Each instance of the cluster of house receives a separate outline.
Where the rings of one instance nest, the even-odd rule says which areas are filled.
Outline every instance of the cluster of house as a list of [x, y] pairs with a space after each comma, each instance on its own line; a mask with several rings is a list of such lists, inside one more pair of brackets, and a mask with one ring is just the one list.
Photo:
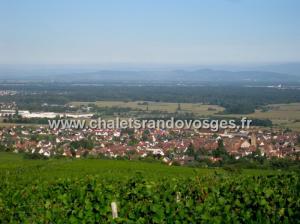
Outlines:
[[[250, 155], [259, 149], [261, 154], [269, 158], [275, 157], [280, 158], [288, 157], [296, 159], [295, 155], [300, 152], [299, 142], [299, 133], [293, 132], [272, 131], [268, 130], [234, 131], [230, 131], [224, 130], [217, 133], [204, 130], [170, 129], [172, 130], [152, 129], [118, 130], [119, 129], [85, 129], [81, 130], [69, 129], [50, 129], [44, 126], [40, 127], [16, 126], [12, 127], [4, 127], [0, 128], [0, 142], [1, 148], [10, 149], [15, 152], [39, 153], [45, 156], [60, 155], [79, 158], [85, 156], [103, 156], [112, 158], [125, 157], [131, 159], [150, 156], [158, 156], [165, 162], [170, 164], [175, 161], [181, 164], [187, 163], [195, 159], [186, 152], [192, 146], [196, 153], [199, 150], [207, 152], [206, 157], [212, 161], [217, 161], [221, 158], [214, 157], [212, 151], [218, 149], [220, 139], [228, 153], [237, 159]], [[72, 142], [81, 142], [82, 140], [90, 142], [89, 146], [77, 144], [77, 148], [72, 147]]]

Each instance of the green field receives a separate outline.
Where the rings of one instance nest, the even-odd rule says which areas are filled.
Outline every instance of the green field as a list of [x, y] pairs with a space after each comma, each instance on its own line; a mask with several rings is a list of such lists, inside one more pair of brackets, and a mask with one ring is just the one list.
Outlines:
[[[88, 159], [63, 159], [33, 160], [23, 159], [22, 155], [2, 152], [0, 156], [0, 223], [299, 223], [300, 211], [300, 184], [299, 175], [295, 173], [272, 170], [243, 170], [239, 172], [230, 172], [219, 168], [211, 169], [196, 169], [185, 167], [171, 167], [158, 163], [150, 163], [135, 161], [120, 161]], [[118, 217], [113, 217], [111, 203], [115, 203], [117, 207]]]
[[[2, 173], [5, 171], [16, 172], [22, 169], [22, 178], [30, 178], [34, 179], [39, 178], [48, 180], [52, 179], [70, 177], [81, 177], [87, 175], [95, 175], [111, 179], [125, 179], [133, 177], [136, 173], [140, 173], [146, 177], [152, 179], [156, 179], [165, 177], [168, 178], [183, 178], [192, 177], [196, 175], [210, 175], [216, 172], [221, 173], [226, 172], [220, 168], [197, 168], [173, 166], [168, 166], [159, 162], [148, 162], [121, 160], [111, 160], [89, 159], [61, 159], [35, 160], [23, 159], [23, 154], [0, 152], [0, 169]], [[246, 169], [241, 172], [246, 175], [266, 175], [280, 173], [283, 171], [269, 170], [258, 170]]]
[[289, 104], [273, 104], [265, 106], [266, 110], [256, 110], [255, 113], [248, 114], [244, 115], [238, 114], [232, 114], [229, 116], [245, 116], [253, 118], [263, 119], [280, 120], [295, 120], [300, 119], [300, 103], [293, 103]]
[[284, 128], [289, 128], [298, 131], [300, 131], [300, 103], [292, 103], [288, 104], [275, 104], [267, 105], [265, 110], [257, 110], [253, 113], [249, 114], [232, 114], [226, 115], [224, 116], [233, 117], [244, 117], [258, 119], [270, 119], [274, 125]]
[[[215, 105], [207, 105], [199, 103], [180, 103], [181, 111], [193, 113], [195, 115], [201, 117], [205, 117], [213, 115], [219, 116], [236, 117], [236, 118], [245, 117], [257, 119], [268, 119], [272, 120], [273, 124], [284, 128], [288, 127], [295, 130], [300, 130], [300, 103], [282, 104], [273, 104], [265, 106], [266, 110], [257, 110], [253, 113], [249, 114], [236, 114], [218, 115], [218, 113], [222, 112], [225, 108]], [[106, 108], [104, 107], [110, 108], [114, 107], [125, 108], [130, 108], [134, 111], [135, 110], [139, 110], [146, 111], [147, 105], [142, 105], [143, 102], [139, 101], [130, 102], [116, 101], [98, 101], [94, 102], [74, 102], [70, 103], [71, 105], [78, 106], [91, 104], [95, 104], [99, 107]], [[168, 113], [174, 113], [178, 108], [178, 103], [156, 102], [147, 102], [149, 111], [160, 111]]]
[[[2, 173], [6, 170], [12, 172], [17, 172], [18, 170], [22, 170], [22, 178], [34, 179], [38, 178], [47, 180], [52, 179], [70, 177], [81, 177], [87, 175], [96, 175], [104, 178], [115, 179], [124, 179], [129, 178], [135, 175], [135, 173], [140, 173], [148, 178], [155, 179], [163, 177], [190, 177], [195, 175], [195, 169], [184, 167], [169, 166], [156, 162], [152, 163], [148, 162], [113, 160], [87, 159], [60, 159], [38, 160], [33, 160], [23, 159], [23, 155], [19, 154], [0, 152], [0, 168]], [[214, 169], [197, 169], [196, 172], [202, 175], [206, 175], [214, 172]]]
[[[72, 102], [71, 105], [78, 106], [83, 105], [94, 104], [98, 106], [99, 107], [106, 107], [110, 108], [113, 107], [128, 108], [132, 108], [132, 110], [142, 110], [146, 111], [147, 107], [147, 105], [143, 105], [141, 104], [145, 101], [134, 101], [130, 102], [116, 101], [98, 101], [94, 102]], [[180, 107], [182, 111], [189, 112], [191, 112], [198, 116], [208, 116], [220, 112], [224, 110], [225, 109], [221, 107], [216, 105], [207, 105], [199, 103], [180, 103]], [[175, 113], [178, 108], [178, 103], [156, 102], [147, 102], [148, 104], [148, 110], [151, 111], [161, 111], [171, 113]]]
[[[245, 116], [253, 118], [263, 119], [280, 120], [300, 120], [300, 103], [291, 103], [289, 104], [272, 104], [265, 107], [268, 110], [256, 110], [255, 113], [247, 114], [231, 114], [226, 116], [234, 116], [238, 117]], [[142, 105], [142, 101], [125, 102], [121, 101], [97, 101], [95, 102], [72, 102], [69, 104], [76, 106], [94, 104], [100, 107], [106, 107], [111, 108], [113, 107], [128, 108], [143, 110], [147, 110], [147, 105]], [[221, 107], [216, 105], [207, 105], [199, 103], [181, 103], [180, 106], [183, 111], [191, 112], [197, 115], [204, 115], [202, 116], [212, 115], [220, 112], [225, 109]], [[157, 102], [147, 102], [149, 111], [158, 110], [171, 113], [176, 112], [178, 105], [177, 103]]]

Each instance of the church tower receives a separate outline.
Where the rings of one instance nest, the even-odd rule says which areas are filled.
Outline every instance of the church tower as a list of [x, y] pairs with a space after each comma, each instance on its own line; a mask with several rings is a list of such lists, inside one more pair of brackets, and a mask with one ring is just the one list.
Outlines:
[[256, 137], [255, 133], [252, 133], [251, 138], [251, 145], [257, 147], [257, 144]]

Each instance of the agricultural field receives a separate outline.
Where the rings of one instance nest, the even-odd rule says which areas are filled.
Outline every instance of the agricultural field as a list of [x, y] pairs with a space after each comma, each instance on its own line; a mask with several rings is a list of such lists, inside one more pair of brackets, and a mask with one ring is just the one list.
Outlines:
[[33, 124], [28, 123], [24, 124], [26, 123], [22, 124], [12, 123], [4, 122], [2, 117], [1, 119], [0, 117], [0, 128], [7, 127], [12, 127], [17, 125], [21, 125], [27, 127], [29, 127], [42, 126], [40, 125], [35, 124], [31, 123]]
[[134, 161], [119, 161], [83, 159], [76, 160], [62, 159], [36, 160], [23, 159], [22, 155], [17, 155], [9, 153], [0, 153], [0, 223], [271, 223], [299, 223], [300, 212], [300, 182], [298, 174], [286, 171], [266, 170], [243, 170], [238, 173], [229, 172], [222, 169], [196, 169], [185, 167], [170, 167], [157, 163], [149, 163]]
[[293, 103], [289, 104], [274, 104], [266, 106], [265, 106], [263, 110], [258, 110], [254, 113], [252, 114], [248, 114], [249, 117], [264, 119], [279, 120], [297, 120], [297, 118], [300, 122], [300, 103]]
[[[146, 162], [122, 160], [111, 160], [89, 159], [61, 159], [35, 160], [23, 159], [23, 155], [12, 153], [0, 152], [0, 170], [12, 170], [10, 171], [19, 170], [27, 171], [29, 172], [24, 172], [22, 176], [28, 178], [38, 178], [53, 179], [73, 176], [74, 177], [78, 177], [86, 175], [97, 175], [106, 178], [117, 179], [131, 177], [137, 172], [151, 179], [156, 179], [161, 177], [176, 178], [181, 177], [179, 178], [191, 177], [195, 176], [195, 174], [203, 176], [213, 174], [216, 172], [223, 173], [224, 169], [214, 168], [196, 168], [173, 166], [168, 166], [159, 162]], [[241, 172], [246, 175], [265, 175], [276, 174], [278, 171], [270, 170], [258, 170], [246, 169]], [[29, 177], [26, 177], [27, 173]]]
[[[261, 109], [256, 110], [254, 113], [248, 114], [220, 114], [220, 112], [224, 111], [224, 108], [216, 105], [207, 105], [199, 103], [181, 103], [180, 106], [181, 111], [185, 112], [192, 113], [196, 116], [201, 117], [205, 117], [214, 116], [239, 118], [244, 117], [256, 119], [270, 119], [275, 126], [281, 128], [289, 128], [300, 132], [300, 103], [280, 104], [272, 104], [265, 106]], [[148, 106], [148, 112], [155, 111], [160, 111], [168, 113], [173, 113], [177, 111], [178, 107], [178, 103], [156, 102], [147, 102], [147, 106], [144, 101], [125, 102], [121, 101], [97, 101], [95, 102], [72, 102], [71, 105], [78, 106], [85, 105], [94, 104], [102, 108], [131, 108], [133, 111], [136, 110], [146, 111]]]
[[234, 117], [244, 117], [260, 119], [268, 119], [272, 120], [272, 123], [276, 126], [284, 128], [289, 128], [298, 131], [300, 131], [300, 103], [292, 103], [288, 104], [273, 104], [265, 106], [263, 109], [257, 110], [256, 109], [255, 113], [241, 115], [243, 114], [233, 114], [227, 115], [225, 116]]
[[[23, 170], [24, 172], [22, 176], [26, 178], [33, 178], [52, 179], [70, 177], [79, 177], [87, 175], [97, 175], [104, 178], [117, 179], [121, 179], [129, 177], [133, 175], [137, 172], [142, 174], [148, 178], [155, 179], [158, 177], [189, 177], [193, 176], [195, 171], [193, 169], [186, 167], [178, 167], [174, 166], [170, 167], [157, 162], [153, 163], [134, 161], [87, 159], [61, 159], [35, 160], [23, 159], [23, 155], [19, 154], [0, 152], [0, 167], [1, 171], [5, 170], [9, 170], [13, 171], [18, 170]], [[197, 172], [202, 175], [213, 173], [213, 170], [203, 169], [197, 169]]]
[[[121, 101], [98, 101], [94, 102], [72, 102], [71, 105], [78, 106], [82, 105], [95, 104], [96, 106], [105, 108], [106, 107], [110, 108], [114, 107], [127, 108], [132, 108], [132, 110], [141, 110], [146, 111], [148, 106], [148, 111], [161, 111], [169, 113], [173, 113], [177, 111], [178, 107], [178, 103], [158, 102], [131, 101], [127, 102]], [[180, 103], [180, 107], [181, 111], [193, 113], [198, 116], [207, 116], [215, 114], [224, 110], [225, 109], [221, 107], [216, 105], [207, 105], [199, 103]]]

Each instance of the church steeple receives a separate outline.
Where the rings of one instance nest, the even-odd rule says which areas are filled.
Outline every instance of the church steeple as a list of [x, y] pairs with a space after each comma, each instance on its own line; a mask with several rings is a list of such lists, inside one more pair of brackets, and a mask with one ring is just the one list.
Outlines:
[[251, 145], [257, 147], [257, 142], [255, 133], [252, 133], [251, 136]]

